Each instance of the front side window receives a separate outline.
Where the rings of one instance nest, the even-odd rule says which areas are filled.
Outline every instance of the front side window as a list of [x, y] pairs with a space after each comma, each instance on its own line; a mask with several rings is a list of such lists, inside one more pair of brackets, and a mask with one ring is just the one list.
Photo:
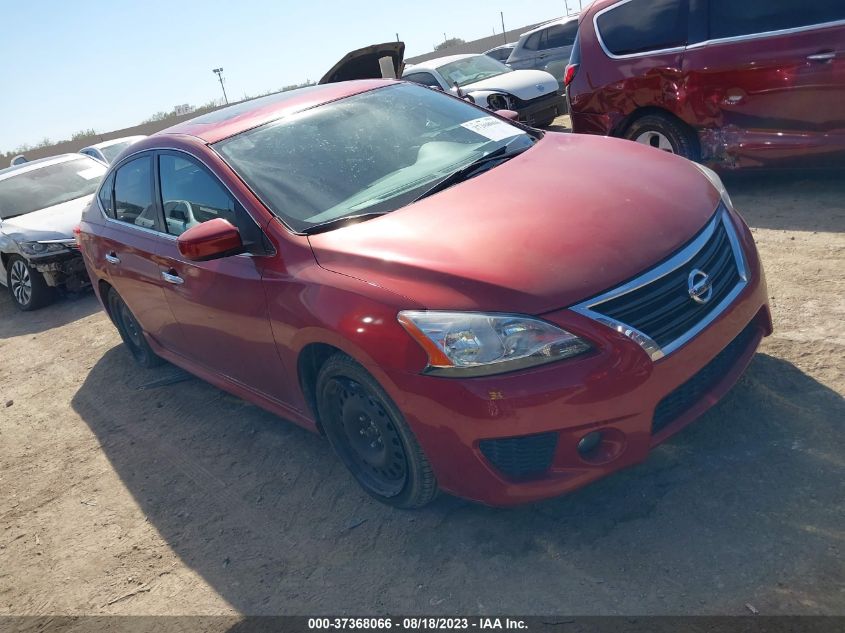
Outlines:
[[23, 168], [18, 172], [0, 181], [0, 219], [8, 219], [67, 202], [71, 200], [94, 194], [107, 168], [101, 163], [85, 156], [78, 158], [31, 169]]
[[491, 152], [506, 146], [517, 149], [533, 145], [535, 138], [521, 128], [491, 115], [465, 102], [411, 83], [400, 83], [362, 93], [283, 118], [216, 143], [213, 147], [252, 189], [270, 210], [296, 231], [306, 231], [319, 224], [362, 214], [391, 212], [408, 204], [445, 177]]
[[599, 35], [610, 53], [614, 55], [622, 55], [640, 53], [684, 46], [687, 41], [688, 19], [688, 4], [686, 0], [631, 0], [626, 3], [615, 5], [609, 10], [599, 15], [596, 20]]
[[468, 85], [486, 79], [498, 76], [508, 72], [512, 72], [511, 68], [485, 55], [479, 55], [462, 59], [441, 66], [436, 69], [451, 87], [457, 82], [460, 86]]
[[238, 227], [238, 217], [235, 200], [216, 178], [195, 162], [184, 157], [170, 154], [162, 154], [159, 159], [160, 187], [166, 232], [173, 235], [179, 235], [188, 229], [209, 220], [220, 217]]
[[797, 28], [830, 22], [845, 20], [845, 2], [841, 0], [770, 0], [710, 0], [709, 7], [710, 38], [715, 39], [747, 35]]
[[114, 188], [114, 219], [139, 226], [152, 229], [157, 227], [156, 216], [156, 211], [153, 201], [152, 158], [148, 155], [133, 160], [121, 166], [115, 173]]

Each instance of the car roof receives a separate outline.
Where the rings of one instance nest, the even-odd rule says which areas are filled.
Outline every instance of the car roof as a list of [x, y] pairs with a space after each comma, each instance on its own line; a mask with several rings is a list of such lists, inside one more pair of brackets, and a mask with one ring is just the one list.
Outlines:
[[445, 56], [443, 57], [427, 60], [413, 66], [413, 70], [435, 70], [449, 63], [463, 59], [481, 56], [483, 54], [459, 54], [457, 55]]
[[96, 164], [100, 165], [103, 164], [87, 156], [76, 153], [68, 153], [66, 154], [58, 155], [29, 161], [20, 165], [8, 167], [0, 170], [0, 181], [4, 179], [51, 165], [78, 159], [84, 159], [92, 161]]
[[520, 38], [527, 36], [557, 24], [564, 24], [570, 22], [579, 20], [579, 15], [567, 16], [549, 21], [521, 34]]
[[94, 148], [99, 149], [105, 148], [116, 144], [128, 141], [138, 141], [147, 137], [144, 135], [137, 135], [131, 136], [117, 138], [105, 141], [87, 146], [84, 149]]
[[511, 48], [515, 47], [516, 43], [517, 42], [512, 42], [508, 43], [499, 45], [487, 50], [485, 54], [495, 50], [498, 50], [504, 48]]
[[301, 111], [364, 92], [397, 83], [395, 80], [373, 79], [340, 82], [311, 86], [278, 93], [239, 103], [211, 112], [181, 123], [161, 131], [151, 137], [159, 139], [166, 135], [187, 135], [196, 137], [208, 143], [213, 143], [267, 123]]

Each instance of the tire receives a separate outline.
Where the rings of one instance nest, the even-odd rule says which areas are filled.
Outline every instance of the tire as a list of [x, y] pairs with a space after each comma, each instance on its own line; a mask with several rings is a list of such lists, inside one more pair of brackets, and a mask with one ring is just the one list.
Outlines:
[[420, 508], [433, 500], [437, 493], [437, 483], [430, 465], [422, 450], [399, 410], [375, 379], [361, 366], [345, 354], [337, 353], [328, 359], [318, 373], [316, 388], [317, 414], [327, 438], [335, 451], [364, 490], [380, 502], [396, 507], [407, 509]]
[[698, 141], [693, 132], [678, 120], [668, 115], [656, 114], [648, 114], [637, 119], [631, 123], [624, 134], [624, 138], [660, 149], [694, 161], [700, 161], [700, 150]]
[[117, 328], [124, 343], [138, 364], [146, 368], [151, 368], [161, 365], [164, 361], [153, 352], [144, 335], [140, 325], [126, 304], [112, 287], [108, 292], [107, 301], [110, 315]]
[[31, 267], [25, 259], [17, 255], [12, 255], [6, 264], [7, 272], [7, 284], [12, 300], [21, 311], [31, 311], [46, 306], [55, 299], [55, 289], [47, 285], [43, 275]]
[[533, 127], [537, 127], [544, 128], [550, 126], [554, 121], [557, 117], [557, 114], [550, 117], [542, 120], [535, 121]]

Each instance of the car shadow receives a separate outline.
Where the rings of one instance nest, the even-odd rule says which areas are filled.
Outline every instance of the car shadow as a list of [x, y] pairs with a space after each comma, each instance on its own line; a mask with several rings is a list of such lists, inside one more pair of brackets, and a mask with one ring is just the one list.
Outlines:
[[750, 226], [767, 229], [833, 232], [845, 232], [845, 176], [842, 171], [799, 170], [761, 171], [748, 170], [744, 172], [722, 174], [723, 181], [737, 207]]
[[78, 293], [63, 293], [58, 296], [55, 302], [43, 308], [29, 312], [22, 312], [17, 308], [5, 287], [0, 287], [0, 340], [41, 332], [56, 327], [66, 325], [95, 313], [102, 308], [91, 290], [84, 290]]
[[652, 453], [648, 461], [567, 496], [534, 505], [505, 510], [489, 508], [444, 495], [419, 512], [398, 511], [373, 501], [356, 486], [324, 440], [196, 379], [142, 391], [138, 389], [174, 372], [171, 366], [147, 371], [134, 365], [125, 349], [115, 346], [95, 364], [71, 404], [96, 435], [108, 459], [144, 513], [170, 547], [238, 612], [248, 614], [517, 613], [521, 614], [660, 613], [741, 613], [748, 601], [769, 612], [801, 612], [800, 597], [811, 596], [810, 613], [841, 612], [842, 567], [836, 560], [845, 540], [842, 496], [845, 405], [842, 398], [786, 361], [758, 353], [744, 378], [717, 407]]

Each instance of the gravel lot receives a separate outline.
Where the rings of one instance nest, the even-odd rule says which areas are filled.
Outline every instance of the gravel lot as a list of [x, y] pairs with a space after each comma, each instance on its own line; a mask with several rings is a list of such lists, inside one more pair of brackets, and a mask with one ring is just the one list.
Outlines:
[[845, 347], [845, 181], [841, 174], [787, 173], [726, 178], [735, 203], [753, 228], [767, 272], [777, 332], [765, 341], [744, 378], [719, 406], [655, 452], [646, 463], [563, 498], [512, 510], [490, 509], [445, 496], [418, 513], [399, 512], [377, 504], [358, 489], [323, 440], [196, 379], [142, 391], [138, 388], [173, 373], [173, 368], [138, 369], [91, 294], [65, 299], [35, 314], [17, 313], [4, 291], [0, 307], [0, 614], [194, 614], [277, 613], [674, 614], [748, 614], [750, 604], [762, 614], [845, 614], [845, 416], [843, 358]]

